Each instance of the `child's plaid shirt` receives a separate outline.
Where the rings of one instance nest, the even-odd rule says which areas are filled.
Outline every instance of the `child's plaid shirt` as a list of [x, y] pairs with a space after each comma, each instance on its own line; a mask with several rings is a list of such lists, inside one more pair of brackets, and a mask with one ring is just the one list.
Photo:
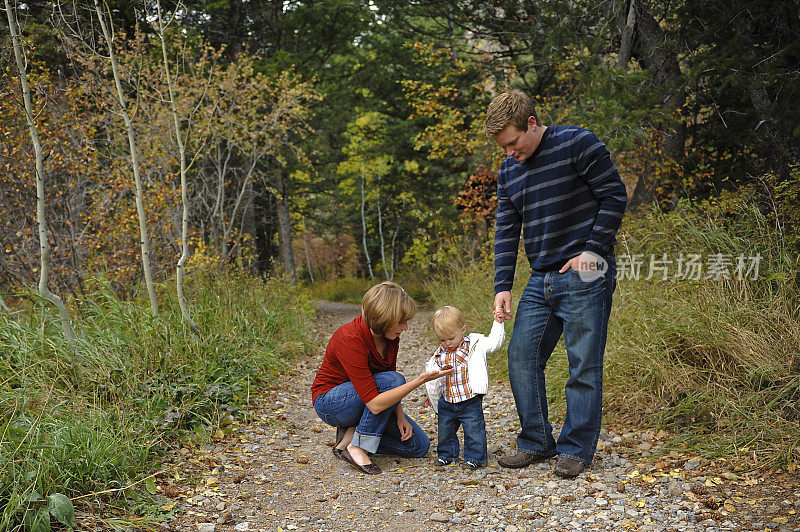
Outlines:
[[468, 362], [470, 342], [469, 337], [464, 337], [460, 345], [452, 352], [448, 352], [443, 347], [439, 347], [435, 353], [435, 359], [439, 367], [449, 364], [456, 369], [452, 374], [441, 377], [444, 381], [442, 386], [444, 399], [451, 403], [458, 403], [473, 398], [476, 394], [470, 389], [468, 375]]

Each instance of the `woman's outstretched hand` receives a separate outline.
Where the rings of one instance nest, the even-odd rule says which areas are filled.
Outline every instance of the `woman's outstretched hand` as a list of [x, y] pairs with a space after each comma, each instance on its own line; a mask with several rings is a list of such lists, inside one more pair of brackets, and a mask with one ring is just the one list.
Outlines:
[[420, 374], [418, 378], [423, 383], [428, 382], [447, 375], [452, 374], [455, 370], [455, 368], [451, 368], [446, 370], [439, 370], [427, 371]]

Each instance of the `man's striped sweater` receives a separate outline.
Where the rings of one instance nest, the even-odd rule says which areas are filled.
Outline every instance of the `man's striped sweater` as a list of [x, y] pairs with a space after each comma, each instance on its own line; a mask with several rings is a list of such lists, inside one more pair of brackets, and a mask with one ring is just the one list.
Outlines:
[[587, 250], [606, 258], [616, 242], [615, 235], [620, 227], [627, 201], [626, 190], [604, 144], [591, 131], [577, 127], [550, 127], [546, 128], [538, 147], [529, 158], [519, 163], [511, 156], [500, 166], [497, 191], [498, 205], [495, 239], [495, 293], [510, 290], [513, 283], [520, 233], [522, 229], [526, 255], [533, 270], [550, 271], [559, 269], [570, 259]]

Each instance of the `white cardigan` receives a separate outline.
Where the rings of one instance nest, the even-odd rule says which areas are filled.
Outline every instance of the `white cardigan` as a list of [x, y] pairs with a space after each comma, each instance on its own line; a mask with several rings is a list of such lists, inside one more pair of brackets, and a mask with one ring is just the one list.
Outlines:
[[[500, 348], [505, 338], [505, 330], [502, 323], [494, 321], [488, 337], [478, 333], [472, 333], [468, 335], [470, 342], [468, 357], [468, 376], [470, 389], [477, 394], [486, 394], [488, 390], [488, 373], [486, 357]], [[438, 401], [442, 393], [442, 377], [425, 383], [427, 393], [434, 411], [438, 414]], [[425, 371], [439, 370], [434, 353], [425, 366]]]

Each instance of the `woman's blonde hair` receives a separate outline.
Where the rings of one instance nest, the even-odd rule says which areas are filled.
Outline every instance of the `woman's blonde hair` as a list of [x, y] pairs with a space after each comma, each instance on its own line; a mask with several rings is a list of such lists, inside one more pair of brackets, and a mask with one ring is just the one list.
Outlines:
[[410, 320], [417, 313], [417, 304], [405, 291], [402, 287], [392, 282], [386, 281], [372, 287], [366, 292], [362, 299], [362, 316], [364, 321], [374, 333], [383, 334], [388, 330], [401, 322]]
[[484, 128], [486, 136], [493, 140], [508, 126], [512, 125], [522, 131], [528, 130], [528, 117], [534, 116], [537, 125], [542, 125], [538, 116], [532, 99], [520, 91], [516, 90], [507, 93], [503, 93], [495, 97], [488, 106]]
[[462, 330], [466, 323], [463, 313], [457, 308], [450, 306], [445, 306], [435, 311], [433, 318], [433, 327], [436, 332], [443, 333], [458, 330]]

